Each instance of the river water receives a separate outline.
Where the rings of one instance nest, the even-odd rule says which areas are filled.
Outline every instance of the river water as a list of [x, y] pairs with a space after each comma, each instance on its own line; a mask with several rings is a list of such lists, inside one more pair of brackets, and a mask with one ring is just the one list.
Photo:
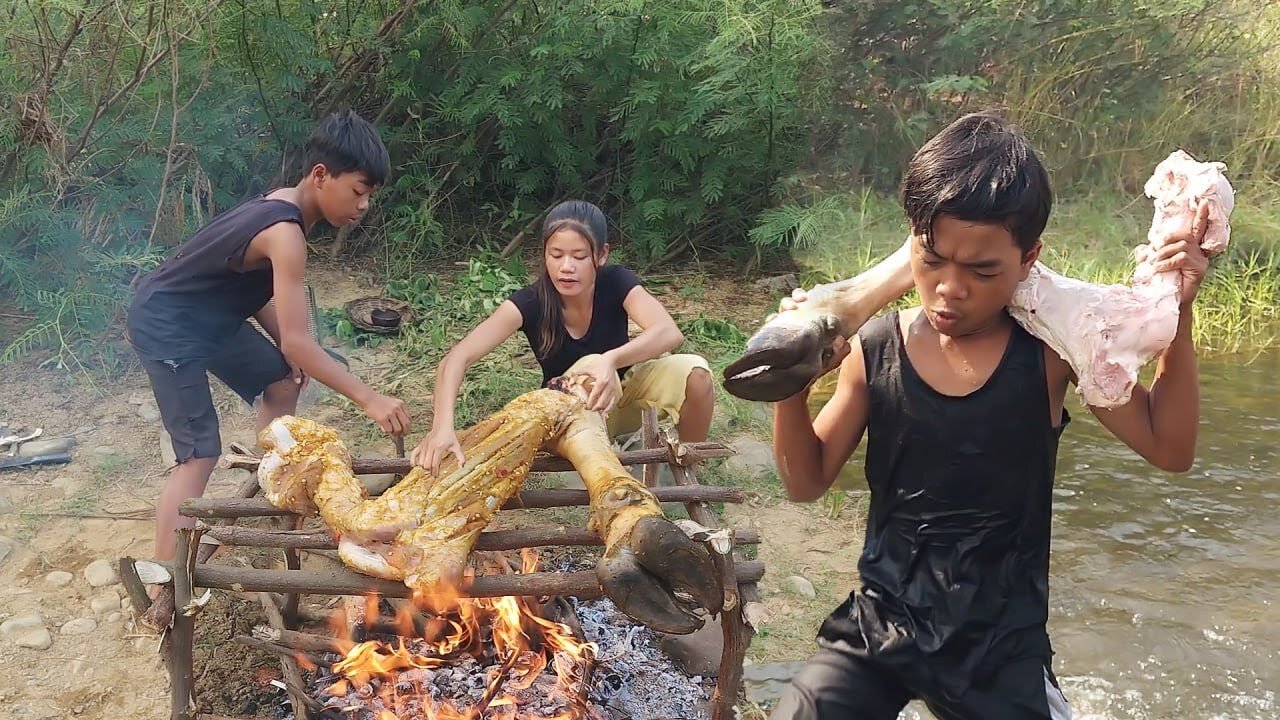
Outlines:
[[[1051, 612], [1049, 630], [1056, 654], [1053, 666], [1077, 720], [1272, 720], [1280, 717], [1280, 390], [1280, 350], [1257, 357], [1214, 356], [1201, 361], [1202, 417], [1197, 464], [1188, 473], [1175, 475], [1153, 469], [1110, 435], [1071, 397], [1067, 404], [1073, 418], [1061, 444], [1057, 474], [1050, 590]], [[931, 717], [913, 704], [903, 718]]]

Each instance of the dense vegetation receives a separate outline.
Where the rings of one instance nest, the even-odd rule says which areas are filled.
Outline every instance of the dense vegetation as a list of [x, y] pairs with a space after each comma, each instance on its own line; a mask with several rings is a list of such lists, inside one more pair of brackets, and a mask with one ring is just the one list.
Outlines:
[[[547, 207], [570, 195], [593, 199], [611, 214], [627, 260], [646, 265], [686, 255], [727, 254], [740, 261], [808, 244], [833, 225], [861, 222], [860, 197], [882, 203], [916, 144], [964, 110], [1003, 105], [1040, 144], [1063, 194], [1136, 198], [1148, 170], [1175, 145], [1229, 163], [1237, 189], [1257, 207], [1270, 198], [1280, 159], [1280, 12], [1263, 4], [1225, 0], [723, 0], [570, 0], [549, 5], [520, 0], [375, 1], [250, 3], [243, 0], [21, 0], [0, 11], [0, 95], [9, 111], [0, 116], [0, 304], [23, 322], [0, 345], [0, 361], [42, 347], [67, 366], [106, 364], [128, 284], [201, 222], [254, 192], [295, 180], [301, 144], [317, 117], [350, 106], [377, 122], [391, 149], [396, 174], [365, 226], [342, 240], [342, 252], [377, 253], [390, 277], [406, 278], [432, 260], [521, 248]], [[1270, 238], [1243, 237], [1240, 252], [1270, 249]]]

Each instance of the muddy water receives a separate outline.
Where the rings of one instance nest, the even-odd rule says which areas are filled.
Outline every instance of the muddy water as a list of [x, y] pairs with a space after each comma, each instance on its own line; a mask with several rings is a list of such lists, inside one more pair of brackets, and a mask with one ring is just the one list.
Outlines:
[[[1280, 350], [1257, 358], [1215, 357], [1202, 361], [1202, 418], [1198, 462], [1188, 474], [1172, 475], [1151, 468], [1115, 440], [1078, 404], [1068, 406], [1074, 418], [1062, 443], [1057, 474], [1051, 578], [1051, 637], [1057, 654], [1053, 664], [1077, 720], [1166, 719], [1258, 720], [1280, 718], [1280, 389]], [[903, 718], [930, 717], [912, 707]]]

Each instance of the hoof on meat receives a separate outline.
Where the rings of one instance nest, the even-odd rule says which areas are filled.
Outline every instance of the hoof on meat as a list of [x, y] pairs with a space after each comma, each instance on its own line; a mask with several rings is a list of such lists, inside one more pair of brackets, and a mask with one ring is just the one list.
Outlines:
[[[723, 604], [723, 593], [710, 556], [705, 547], [690, 538], [669, 520], [659, 517], [647, 517], [638, 521], [625, 540], [608, 549], [596, 566], [597, 577], [606, 594], [625, 614], [657, 631], [673, 634], [689, 634], [700, 628], [705, 620], [695, 611], [699, 607], [712, 614], [719, 612]], [[691, 595], [692, 601], [681, 597], [677, 593]]]
[[833, 316], [784, 313], [776, 316], [748, 340], [744, 354], [723, 371], [723, 386], [733, 395], [750, 401], [777, 402], [795, 395], [816, 379], [835, 353], [834, 344], [840, 333], [839, 323]]

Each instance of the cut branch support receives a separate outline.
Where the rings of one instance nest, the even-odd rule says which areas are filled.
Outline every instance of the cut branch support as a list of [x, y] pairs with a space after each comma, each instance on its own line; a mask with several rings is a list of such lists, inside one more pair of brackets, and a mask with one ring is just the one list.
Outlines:
[[[355, 475], [378, 474], [406, 474], [414, 467], [409, 459], [396, 457], [352, 458], [352, 470]], [[720, 443], [710, 442], [687, 443], [677, 448], [687, 463], [695, 463], [705, 460], [732, 456], [736, 451]], [[620, 462], [624, 466], [630, 465], [671, 462], [675, 461], [675, 451], [664, 447], [625, 451], [617, 454]], [[556, 472], [571, 471], [575, 469], [567, 459], [551, 455], [540, 455], [534, 459], [530, 472]], [[219, 465], [224, 468], [243, 469], [256, 472], [260, 458], [248, 455], [228, 454], [221, 458]]]
[[[181, 503], [180, 512], [184, 516], [208, 519], [214, 518], [267, 517], [289, 515], [289, 511], [277, 508], [264, 498], [194, 498]], [[589, 498], [586, 490], [558, 489], [524, 490], [502, 506], [503, 510], [583, 506], [589, 506]], [[695, 485], [688, 487], [653, 488], [652, 492], [659, 502], [712, 502], [741, 503], [746, 501], [747, 493], [739, 488]]]
[[[140, 616], [139, 621], [144, 626], [156, 631], [160, 631], [169, 626], [174, 613], [174, 594], [175, 588], [171, 585], [164, 585], [146, 611]], [[246, 481], [239, 489], [238, 497], [244, 499], [251, 498], [258, 492], [259, 486], [256, 477]], [[206, 563], [217, 550], [218, 545], [199, 545], [196, 555], [196, 563]]]
[[193, 597], [193, 572], [196, 566], [196, 548], [198, 544], [198, 530], [180, 528], [177, 532], [177, 543], [173, 573], [173, 587], [172, 600], [179, 611], [174, 618], [170, 636], [169, 667], [171, 690], [171, 720], [195, 720], [193, 650], [195, 612], [190, 608]]
[[[247, 592], [273, 592], [336, 595], [380, 595], [385, 597], [406, 598], [411, 596], [411, 590], [402, 583], [370, 577], [343, 568], [320, 570], [275, 570], [208, 565], [196, 565], [193, 582], [199, 587]], [[463, 584], [460, 592], [463, 597], [539, 596], [563, 595], [589, 599], [601, 597], [602, 593], [594, 570], [564, 573], [545, 572], [481, 576]], [[739, 581], [758, 581], [764, 574], [764, 563], [760, 561], [745, 561], [737, 564], [736, 575]]]
[[[481, 534], [475, 549], [481, 551], [500, 551], [549, 546], [601, 546], [602, 542], [598, 535], [584, 528], [563, 526], [545, 526], [508, 530], [487, 531]], [[335, 550], [338, 546], [331, 533], [325, 530], [309, 531], [280, 531], [225, 525], [201, 526], [205, 533], [225, 545], [282, 548], [292, 550]], [[745, 530], [735, 534], [735, 541], [738, 545], [757, 544], [760, 540], [760, 532], [753, 530]]]

